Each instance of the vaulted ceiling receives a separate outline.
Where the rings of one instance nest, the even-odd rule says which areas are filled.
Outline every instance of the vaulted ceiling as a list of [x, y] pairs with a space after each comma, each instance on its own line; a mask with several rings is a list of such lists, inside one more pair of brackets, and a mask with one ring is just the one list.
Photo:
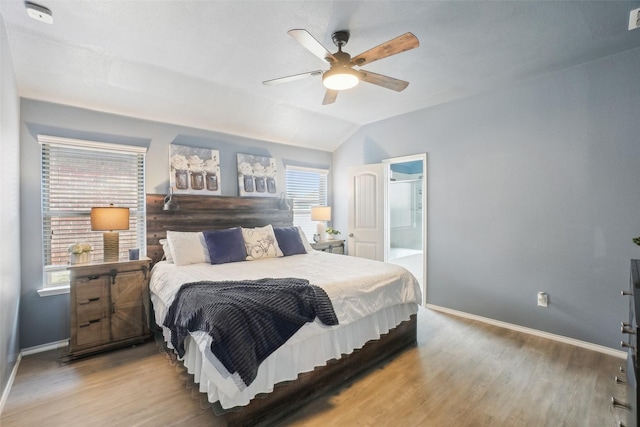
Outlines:
[[[493, 90], [640, 46], [640, 30], [628, 31], [629, 11], [640, 7], [640, 1], [512, 1], [306, 1], [154, 1], [34, 0], [53, 11], [53, 25], [28, 18], [23, 0], [1, 0], [0, 10], [6, 25], [20, 96], [163, 122], [332, 151], [364, 124]], [[344, 50], [353, 56], [408, 31], [420, 40], [420, 47], [370, 64], [365, 69], [411, 82], [406, 91], [396, 92], [366, 83], [339, 94], [336, 103], [322, 106], [324, 91], [320, 75], [276, 86], [264, 86], [261, 81], [329, 67], [286, 33], [293, 28], [305, 28], [332, 53], [336, 50], [330, 35], [337, 30], [350, 30], [351, 38]]]

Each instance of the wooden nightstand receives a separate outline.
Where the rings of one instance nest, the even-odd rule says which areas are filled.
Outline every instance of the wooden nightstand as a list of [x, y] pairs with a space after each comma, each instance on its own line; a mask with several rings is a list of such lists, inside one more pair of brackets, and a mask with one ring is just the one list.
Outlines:
[[69, 347], [68, 358], [73, 358], [105, 350], [141, 342], [150, 336], [148, 318], [150, 305], [148, 288], [149, 272], [151, 260], [146, 257], [140, 260], [112, 262], [97, 262], [69, 266], [70, 278], [71, 337]]
[[316, 250], [333, 253], [338, 254], [343, 254], [345, 253], [344, 249], [344, 245], [345, 241], [343, 240], [328, 240], [321, 242], [315, 242], [310, 245]]

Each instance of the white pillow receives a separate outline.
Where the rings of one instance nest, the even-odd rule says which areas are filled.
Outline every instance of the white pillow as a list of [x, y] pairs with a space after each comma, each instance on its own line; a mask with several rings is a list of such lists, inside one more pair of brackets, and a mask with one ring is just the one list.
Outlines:
[[165, 257], [165, 260], [170, 263], [173, 263], [173, 259], [169, 245], [167, 239], [160, 239], [159, 242], [162, 246]]
[[242, 232], [246, 250], [248, 261], [276, 257], [282, 257], [284, 254], [279, 247], [272, 225], [268, 225], [263, 227], [249, 228], [242, 228]]
[[167, 231], [167, 237], [173, 261], [176, 265], [185, 265], [199, 263], [210, 263], [210, 259], [208, 249], [202, 232], [187, 232]]
[[299, 225], [297, 226], [301, 239], [303, 245], [307, 253], [312, 253], [314, 250], [311, 246], [307, 239], [306, 235]]

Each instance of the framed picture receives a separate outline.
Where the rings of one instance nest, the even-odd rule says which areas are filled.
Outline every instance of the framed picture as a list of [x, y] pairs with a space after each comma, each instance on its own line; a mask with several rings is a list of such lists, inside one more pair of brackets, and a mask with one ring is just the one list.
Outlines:
[[169, 148], [170, 172], [170, 185], [174, 193], [179, 194], [216, 195], [221, 195], [221, 183], [219, 155], [219, 151], [210, 149], [189, 147], [175, 144], [170, 144]]
[[249, 197], [276, 197], [276, 180], [277, 174], [275, 158], [246, 154], [237, 153], [237, 159], [238, 177], [239, 195]]

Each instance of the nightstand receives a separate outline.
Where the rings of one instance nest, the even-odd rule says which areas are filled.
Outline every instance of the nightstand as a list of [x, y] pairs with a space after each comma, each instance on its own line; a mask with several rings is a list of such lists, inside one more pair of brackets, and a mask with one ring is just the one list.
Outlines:
[[344, 245], [345, 241], [343, 240], [325, 240], [327, 241], [317, 242], [311, 243], [311, 246], [316, 250], [332, 253], [339, 254], [343, 254], [345, 253], [344, 249]]
[[150, 336], [148, 319], [150, 305], [148, 288], [149, 272], [151, 260], [147, 258], [133, 261], [97, 262], [69, 266], [70, 276], [70, 295], [71, 327], [68, 358], [73, 358], [105, 350], [142, 342]]

